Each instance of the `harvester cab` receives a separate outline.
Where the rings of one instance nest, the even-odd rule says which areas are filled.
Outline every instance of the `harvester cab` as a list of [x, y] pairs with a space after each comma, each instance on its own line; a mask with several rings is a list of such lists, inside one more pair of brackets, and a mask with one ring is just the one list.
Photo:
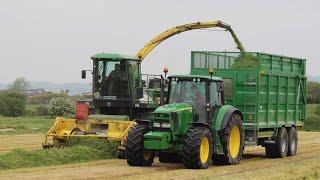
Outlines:
[[96, 110], [95, 109], [96, 114], [121, 115], [125, 115], [131, 120], [142, 117], [163, 103], [164, 79], [161, 75], [156, 75], [142, 74], [141, 71], [140, 60], [136, 57], [127, 56], [118, 54], [97, 54], [91, 57], [93, 61], [93, 96], [92, 103]]

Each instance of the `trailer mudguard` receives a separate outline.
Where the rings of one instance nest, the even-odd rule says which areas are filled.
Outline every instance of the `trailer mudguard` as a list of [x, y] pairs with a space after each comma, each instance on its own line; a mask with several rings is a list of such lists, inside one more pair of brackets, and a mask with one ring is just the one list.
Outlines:
[[243, 120], [243, 116], [241, 112], [241, 111], [231, 105], [222, 105], [218, 111], [216, 118], [215, 125], [215, 130], [218, 131], [222, 130], [226, 126], [228, 121], [233, 113], [236, 113], [240, 115]]

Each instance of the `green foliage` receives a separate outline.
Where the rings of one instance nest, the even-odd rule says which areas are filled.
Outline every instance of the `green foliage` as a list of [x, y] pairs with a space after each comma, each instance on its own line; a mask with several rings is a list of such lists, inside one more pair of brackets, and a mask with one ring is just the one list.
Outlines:
[[307, 107], [307, 118], [304, 125], [303, 129], [309, 131], [320, 131], [320, 115], [319, 113], [320, 109], [320, 105], [318, 104], [308, 104]]
[[20, 77], [16, 79], [13, 83], [8, 86], [8, 90], [15, 91], [23, 91], [29, 89], [30, 89], [31, 85], [29, 81], [25, 78], [24, 77]]
[[313, 104], [316, 103], [320, 103], [320, 83], [309, 81], [307, 84], [307, 103]]
[[37, 115], [41, 116], [45, 116], [49, 115], [49, 108], [48, 107], [44, 105], [40, 105], [39, 107], [38, 105], [36, 109]]
[[75, 107], [74, 102], [72, 102], [71, 98], [67, 97], [55, 97], [57, 98], [52, 98], [49, 105], [49, 112], [51, 116], [52, 117], [59, 116], [63, 116], [67, 114], [71, 114], [75, 112], [74, 111]]
[[4, 91], [0, 93], [0, 114], [4, 115], [5, 116], [10, 116], [14, 117], [23, 115], [27, 101], [26, 103], [26, 96], [22, 94], [16, 92], [8, 91]]
[[253, 55], [249, 54], [241, 54], [235, 59], [235, 63], [232, 65], [231, 69], [236, 69], [240, 70], [247, 69], [253, 69], [257, 68], [258, 65], [257, 62], [256, 58]]
[[28, 103], [33, 104], [39, 105], [40, 104], [49, 104], [51, 99], [53, 98], [62, 97], [67, 97], [69, 96], [65, 93], [59, 93], [47, 92], [38, 96], [32, 97], [31, 96], [28, 100]]
[[87, 161], [104, 159], [112, 158], [116, 155], [113, 149], [116, 149], [116, 146], [103, 140], [97, 140], [99, 139], [92, 140], [91, 138], [91, 143], [87, 142], [82, 146], [81, 142], [75, 143], [70, 147], [62, 149], [54, 148], [42, 150], [24, 151], [26, 150], [17, 149], [5, 154], [0, 155], [0, 170], [20, 168], [35, 167], [55, 165], [70, 163], [74, 163], [87, 162]]
[[54, 123], [55, 120], [51, 118], [49, 119], [45, 117], [34, 116], [32, 117], [20, 116], [22, 117], [0, 117], [0, 131], [0, 135], [17, 134], [41, 133], [45, 133], [51, 128]]

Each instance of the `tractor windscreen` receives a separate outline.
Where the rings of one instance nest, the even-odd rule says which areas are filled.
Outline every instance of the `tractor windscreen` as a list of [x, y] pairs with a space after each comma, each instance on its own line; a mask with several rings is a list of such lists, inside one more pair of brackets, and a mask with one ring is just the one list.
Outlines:
[[205, 119], [205, 111], [204, 107], [206, 103], [205, 88], [205, 82], [182, 81], [181, 81], [171, 81], [171, 86], [169, 99], [169, 103], [192, 103], [194, 108], [195, 108], [196, 113], [199, 115], [199, 119]]
[[128, 79], [128, 74], [130, 70], [131, 66], [131, 61], [130, 63], [126, 60], [122, 60], [116, 61], [114, 60], [110, 61], [106, 60], [102, 60], [100, 61], [96, 61], [94, 65], [94, 75], [95, 91], [99, 91], [99, 92], [102, 97], [102, 98], [109, 99], [130, 99], [130, 97], [128, 85], [129, 80]]

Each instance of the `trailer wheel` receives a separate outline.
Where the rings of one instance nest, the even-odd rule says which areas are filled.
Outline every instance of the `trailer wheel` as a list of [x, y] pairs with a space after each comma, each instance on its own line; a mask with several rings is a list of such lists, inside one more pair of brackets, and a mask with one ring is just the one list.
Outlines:
[[127, 163], [131, 166], [150, 166], [152, 165], [155, 154], [153, 151], [151, 151], [144, 149], [144, 134], [148, 131], [148, 127], [144, 125], [140, 124], [137, 124], [130, 130], [127, 137], [126, 148], [126, 153]]
[[297, 132], [295, 127], [291, 127], [289, 130], [288, 135], [288, 154], [286, 155], [291, 156], [295, 156], [297, 151], [297, 147], [298, 141]]
[[275, 158], [282, 158], [287, 156], [288, 150], [288, 134], [286, 128], [282, 127], [278, 130], [278, 134], [276, 139], [276, 143], [274, 144], [269, 144], [265, 146], [266, 154], [268, 157]]
[[212, 150], [212, 137], [211, 133], [207, 128], [201, 127], [191, 127], [188, 131], [185, 137], [183, 146], [182, 157], [182, 161], [184, 165], [188, 168], [193, 169], [206, 169], [211, 164]]
[[181, 158], [179, 154], [177, 153], [162, 152], [158, 152], [159, 160], [160, 162], [165, 163], [177, 163], [181, 162]]
[[224, 155], [220, 155], [216, 154], [213, 158], [214, 163], [218, 165], [232, 165], [239, 164], [242, 157], [243, 152], [244, 140], [242, 124], [241, 116], [237, 114], [233, 114], [229, 120], [226, 126], [222, 131], [222, 142]]

